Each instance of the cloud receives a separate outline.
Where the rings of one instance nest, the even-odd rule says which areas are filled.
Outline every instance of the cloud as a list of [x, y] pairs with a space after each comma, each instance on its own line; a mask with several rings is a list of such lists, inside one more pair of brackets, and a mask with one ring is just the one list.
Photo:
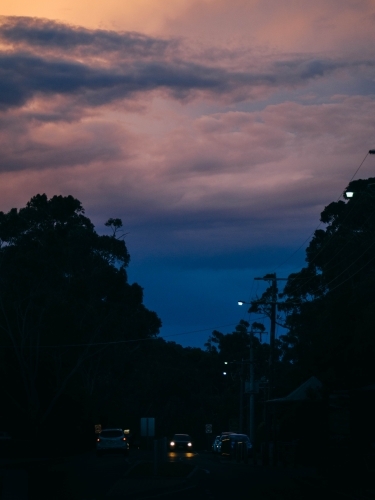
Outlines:
[[185, 3], [183, 8], [164, 19], [163, 33], [173, 35], [178, 34], [193, 40], [197, 40], [206, 47], [236, 45], [251, 46], [268, 53], [275, 51], [286, 53], [291, 52], [348, 54], [358, 50], [364, 53], [373, 52], [375, 37], [373, 26], [375, 15], [375, 6], [372, 0], [303, 0], [283, 2], [279, 0], [265, 0], [261, 2], [257, 0], [192, 0]]
[[[107, 232], [104, 223], [110, 217], [122, 218], [132, 259], [128, 276], [144, 285], [147, 306], [157, 311], [174, 332], [189, 303], [185, 331], [217, 325], [217, 303], [224, 318], [239, 319], [235, 298], [247, 299], [253, 276], [262, 276], [287, 262], [292, 272], [304, 265], [303, 249], [319, 222], [319, 214], [328, 203], [338, 199], [352, 177], [373, 177], [375, 156], [365, 154], [374, 147], [375, 113], [374, 71], [375, 61], [374, 0], [301, 0], [292, 3], [275, 0], [134, 0], [33, 2], [24, 6], [20, 0], [6, 0], [2, 11], [14, 14], [0, 19], [0, 211], [23, 206], [36, 193], [71, 195], [79, 199], [99, 232]], [[176, 322], [170, 315], [170, 304], [160, 292], [160, 282], [174, 301]], [[199, 308], [209, 312], [199, 321]], [[197, 283], [203, 291], [196, 300]], [[25, 17], [26, 13], [45, 17]]]
[[[353, 60], [338, 60], [299, 55], [291, 59], [284, 56], [262, 68], [252, 67], [251, 60], [241, 71], [228, 69], [202, 61], [198, 63], [182, 57], [183, 53], [173, 40], [169, 46], [167, 41], [154, 39], [133, 33], [121, 34], [105, 31], [81, 29], [50, 21], [22, 18], [6, 18], [0, 28], [0, 34], [3, 42], [12, 46], [0, 53], [0, 110], [23, 106], [37, 96], [69, 96], [83, 106], [102, 106], [126, 99], [133, 99], [135, 95], [159, 91], [179, 100], [204, 96], [214, 99], [218, 97], [234, 102], [255, 98], [261, 91], [265, 95], [277, 89], [303, 86], [312, 80], [325, 77], [339, 71], [354, 72], [374, 68], [375, 63], [373, 59]], [[90, 57], [82, 59], [79, 48], [90, 47]], [[172, 48], [176, 47], [176, 58], [170, 57]]]
[[[365, 57], [331, 57], [313, 54], [268, 53], [264, 60], [256, 52], [241, 69], [233, 60], [227, 67], [229, 53], [243, 61], [243, 53], [237, 48], [226, 47], [224, 60], [211, 59], [204, 50], [200, 59], [194, 50], [184, 51], [186, 41], [75, 27], [45, 20], [9, 18], [4, 20], [0, 30], [2, 49], [0, 65], [0, 143], [2, 158], [0, 163], [2, 211], [17, 203], [20, 207], [32, 196], [41, 191], [52, 194], [71, 194], [79, 198], [98, 224], [111, 216], [121, 217], [129, 231], [137, 234], [139, 249], [151, 244], [155, 251], [177, 253], [185, 249], [217, 251], [221, 249], [255, 247], [281, 240], [287, 230], [289, 239], [297, 239], [304, 227], [315, 223], [324, 204], [336, 198], [358, 164], [358, 154], [372, 148], [375, 110], [374, 95], [361, 95], [364, 82], [370, 82], [374, 74], [374, 61]], [[353, 95], [337, 95], [343, 81]]]
[[107, 57], [111, 54], [121, 54], [121, 58], [131, 57], [146, 58], [158, 56], [167, 53], [167, 49], [177, 44], [174, 40], [165, 40], [134, 32], [119, 32], [104, 30], [91, 30], [80, 27], [76, 27], [51, 20], [25, 17], [4, 17], [0, 18], [0, 36], [2, 41], [20, 49], [52, 51], [62, 54], [68, 51], [76, 56], [94, 56], [106, 53]]

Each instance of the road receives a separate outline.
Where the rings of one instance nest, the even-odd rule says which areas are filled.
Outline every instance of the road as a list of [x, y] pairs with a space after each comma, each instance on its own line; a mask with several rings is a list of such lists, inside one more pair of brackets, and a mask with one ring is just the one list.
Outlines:
[[118, 455], [106, 455], [98, 459], [94, 452], [45, 463], [27, 464], [28, 488], [28, 500], [39, 500], [44, 497], [53, 500], [118, 500], [147, 499], [170, 500], [175, 498], [179, 500], [189, 499], [200, 500], [242, 499], [261, 500], [311, 500], [321, 496], [329, 496], [330, 500], [357, 499], [363, 500], [374, 497], [356, 496], [346, 492], [328, 490], [311, 469], [296, 468], [266, 467], [249, 463], [231, 461], [208, 452], [182, 453], [168, 453], [168, 460], [188, 462], [194, 466], [194, 471], [188, 478], [132, 477], [130, 473], [139, 462], [152, 460], [152, 453], [141, 450], [133, 450], [128, 458]]

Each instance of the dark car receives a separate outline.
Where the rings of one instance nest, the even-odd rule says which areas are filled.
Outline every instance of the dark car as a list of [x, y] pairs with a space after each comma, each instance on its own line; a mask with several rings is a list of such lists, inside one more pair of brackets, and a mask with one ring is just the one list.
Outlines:
[[186, 451], [191, 451], [193, 447], [193, 443], [191, 437], [187, 434], [175, 434], [169, 444], [169, 449], [172, 451], [177, 451], [181, 450]]
[[228, 456], [230, 458], [234, 458], [247, 460], [252, 454], [252, 444], [249, 438], [246, 434], [242, 434], [232, 433], [233, 434], [228, 434], [222, 437], [220, 453], [224, 456]]
[[101, 456], [105, 453], [121, 453], [127, 456], [129, 452], [129, 443], [122, 429], [118, 428], [113, 429], [106, 429], [101, 431], [96, 440], [96, 451], [98, 456]]
[[231, 431], [225, 431], [220, 434], [219, 439], [216, 446], [216, 452], [219, 454], [221, 454], [221, 448], [223, 440], [229, 435], [235, 433]]

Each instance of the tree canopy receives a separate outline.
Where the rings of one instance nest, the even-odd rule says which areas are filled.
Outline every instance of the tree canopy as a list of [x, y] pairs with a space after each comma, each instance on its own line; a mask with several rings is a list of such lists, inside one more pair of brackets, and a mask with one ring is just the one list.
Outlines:
[[289, 361], [292, 368], [303, 379], [313, 374], [321, 377], [329, 386], [337, 388], [354, 388], [374, 381], [375, 343], [373, 332], [375, 316], [375, 208], [375, 178], [352, 181], [344, 192], [353, 192], [352, 198], [345, 195], [343, 200], [330, 203], [321, 214], [321, 221], [326, 227], [317, 229], [306, 250], [306, 266], [299, 272], [290, 275], [282, 295], [286, 302], [282, 308], [286, 314], [285, 325], [289, 332], [281, 338], [284, 356]]
[[130, 257], [123, 238], [118, 234], [122, 226], [121, 219], [109, 219], [106, 225], [112, 228], [112, 236], [98, 235], [92, 223], [84, 214], [84, 209], [79, 201], [71, 196], [53, 196], [50, 200], [43, 194], [34, 196], [21, 210], [12, 209], [7, 213], [0, 212], [0, 335], [3, 358], [3, 368], [12, 384], [4, 388], [9, 399], [30, 419], [44, 421], [72, 378], [87, 360], [105, 347], [110, 342], [151, 338], [158, 334], [161, 323], [157, 315], [143, 305], [143, 289], [137, 284], [128, 284], [126, 270]]

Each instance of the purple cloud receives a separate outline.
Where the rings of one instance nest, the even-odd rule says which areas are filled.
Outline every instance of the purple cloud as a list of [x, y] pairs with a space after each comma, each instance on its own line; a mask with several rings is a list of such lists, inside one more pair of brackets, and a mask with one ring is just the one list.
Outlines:
[[[7, 18], [0, 27], [0, 37], [3, 42], [9, 44], [10, 48], [0, 53], [0, 110], [23, 106], [32, 99], [38, 96], [64, 95], [81, 102], [81, 106], [100, 106], [154, 91], [166, 92], [175, 99], [182, 100], [202, 93], [213, 98], [219, 96], [236, 102], [254, 97], [256, 91], [269, 92], [276, 89], [303, 86], [312, 80], [333, 74], [338, 71], [359, 71], [362, 67], [372, 69], [375, 64], [373, 60], [348, 61], [297, 55], [292, 59], [286, 59], [267, 64], [262, 68], [252, 66], [251, 61], [240, 71], [213, 65], [208, 61], [196, 62], [183, 58], [180, 47], [173, 58], [173, 47], [177, 48], [176, 41], [159, 40], [132, 33], [120, 34], [113, 32], [75, 28], [50, 21], [22, 18]], [[82, 59], [78, 50], [83, 47], [91, 47], [86, 59]]]

